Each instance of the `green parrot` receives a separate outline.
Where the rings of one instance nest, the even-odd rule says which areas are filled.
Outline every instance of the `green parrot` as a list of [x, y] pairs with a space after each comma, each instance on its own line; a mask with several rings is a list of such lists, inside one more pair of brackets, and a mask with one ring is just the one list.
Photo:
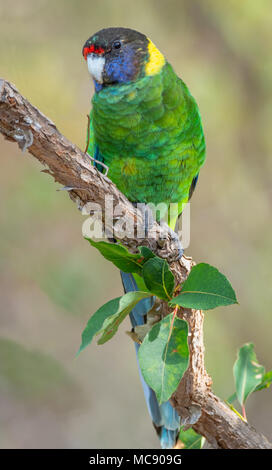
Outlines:
[[[83, 46], [83, 54], [95, 86], [88, 133], [88, 154], [93, 157], [95, 166], [102, 172], [108, 167], [108, 176], [132, 203], [158, 204], [163, 202], [168, 208], [171, 203], [177, 203], [180, 214], [184, 203], [189, 200], [195, 188], [200, 168], [205, 161], [205, 140], [197, 104], [184, 82], [178, 77], [164, 56], [147, 36], [132, 29], [118, 27], [103, 29], [90, 37]], [[180, 419], [169, 401], [159, 406], [154, 393], [145, 382], [140, 373], [148, 409], [160, 438], [163, 449], [175, 446], [180, 426]], [[144, 316], [152, 306], [150, 298], [141, 300], [129, 315], [133, 326], [144, 323]], [[125, 292], [139, 289], [136, 280], [131, 274], [121, 272]], [[174, 231], [177, 217], [167, 219], [170, 229]], [[140, 346], [136, 344], [136, 353]]]

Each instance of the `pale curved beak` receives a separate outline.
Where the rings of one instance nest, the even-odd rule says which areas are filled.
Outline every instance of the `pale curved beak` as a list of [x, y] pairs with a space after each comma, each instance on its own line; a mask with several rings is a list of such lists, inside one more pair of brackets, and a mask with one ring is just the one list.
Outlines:
[[92, 54], [88, 54], [87, 58], [87, 62], [88, 70], [92, 77], [95, 81], [101, 84], [103, 83], [103, 74], [105, 63], [105, 58], [96, 54], [90, 53]]

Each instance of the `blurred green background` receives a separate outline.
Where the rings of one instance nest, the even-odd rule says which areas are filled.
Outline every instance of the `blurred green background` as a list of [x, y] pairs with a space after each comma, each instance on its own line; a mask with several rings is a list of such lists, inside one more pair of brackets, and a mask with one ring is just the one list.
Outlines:
[[[127, 26], [146, 33], [162, 51], [189, 87], [200, 107], [207, 141], [207, 157], [191, 206], [191, 243], [187, 253], [197, 261], [209, 262], [226, 274], [235, 288], [240, 305], [217, 309], [206, 314], [205, 328], [206, 366], [213, 379], [215, 393], [226, 399], [234, 390], [232, 368], [238, 348], [245, 342], [254, 341], [258, 359], [267, 369], [272, 368], [271, 345], [271, 282], [271, 153], [272, 8], [269, 0], [254, 0], [219, 2], [215, 0], [140, 0], [133, 2], [122, 0], [46, 0], [0, 0], [0, 76], [13, 82], [22, 94], [54, 121], [61, 132], [83, 149], [85, 145], [86, 115], [89, 111], [93, 88], [81, 52], [83, 43], [94, 32], [106, 26]], [[124, 332], [129, 329], [128, 321], [114, 339], [102, 347], [93, 345], [75, 359], [82, 331], [89, 317], [102, 303], [121, 294], [121, 284], [117, 270], [108, 263], [81, 237], [83, 218], [65, 192], [56, 192], [57, 187], [48, 175], [40, 173], [41, 167], [34, 159], [0, 137], [1, 170], [0, 178], [1, 215], [0, 274], [1, 339], [0, 344], [0, 447], [5, 448], [141, 448], [159, 447], [146, 409], [137, 370], [133, 343]], [[266, 390], [253, 395], [248, 402], [247, 411], [249, 422], [272, 439], [272, 419], [271, 390]]]

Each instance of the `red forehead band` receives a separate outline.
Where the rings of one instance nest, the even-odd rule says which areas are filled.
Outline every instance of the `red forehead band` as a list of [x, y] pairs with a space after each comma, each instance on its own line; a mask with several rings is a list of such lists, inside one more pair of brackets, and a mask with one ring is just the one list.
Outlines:
[[95, 48], [94, 44], [93, 44], [88, 47], [84, 47], [83, 51], [83, 55], [86, 61], [87, 59], [87, 55], [91, 53], [97, 54], [99, 55], [104, 53], [106, 51], [101, 47]]

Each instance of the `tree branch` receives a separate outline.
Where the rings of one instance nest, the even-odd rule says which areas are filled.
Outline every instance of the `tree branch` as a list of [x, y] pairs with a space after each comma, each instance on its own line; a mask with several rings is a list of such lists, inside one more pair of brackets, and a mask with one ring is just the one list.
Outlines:
[[[136, 219], [141, 220], [141, 215], [109, 179], [101, 174], [92, 166], [90, 158], [60, 133], [52, 122], [22, 96], [8, 81], [0, 80], [0, 131], [6, 139], [16, 142], [23, 151], [26, 149], [46, 167], [43, 171], [54, 177], [55, 181], [72, 188], [68, 193], [72, 200], [81, 208], [88, 202], [98, 203], [103, 209], [103, 220], [107, 229], [112, 229], [104, 218], [105, 208], [105, 196], [112, 197], [114, 207], [118, 206], [118, 214], [123, 213], [137, 234]], [[211, 389], [211, 380], [204, 367], [203, 312], [196, 310], [180, 308], [180, 317], [188, 321], [189, 329], [190, 365], [172, 398], [172, 402], [182, 419], [182, 424], [188, 427], [192, 426], [199, 433], [206, 437], [213, 447], [228, 448], [272, 448], [272, 446], [262, 434], [258, 433], [250, 425], [239, 418], [227, 405], [214, 395]], [[173, 261], [174, 255], [170, 236], [166, 229], [155, 223], [152, 228], [152, 238], [139, 239], [134, 235], [124, 239], [121, 232], [116, 226], [114, 234], [117, 238], [122, 238], [122, 243], [132, 251], [136, 251], [138, 246], [143, 245], [147, 246], [158, 255], [168, 259], [177, 284], [185, 280], [194, 264], [191, 258], [184, 256], [178, 261]], [[169, 306], [163, 302], [162, 306], [165, 314], [169, 312]]]

